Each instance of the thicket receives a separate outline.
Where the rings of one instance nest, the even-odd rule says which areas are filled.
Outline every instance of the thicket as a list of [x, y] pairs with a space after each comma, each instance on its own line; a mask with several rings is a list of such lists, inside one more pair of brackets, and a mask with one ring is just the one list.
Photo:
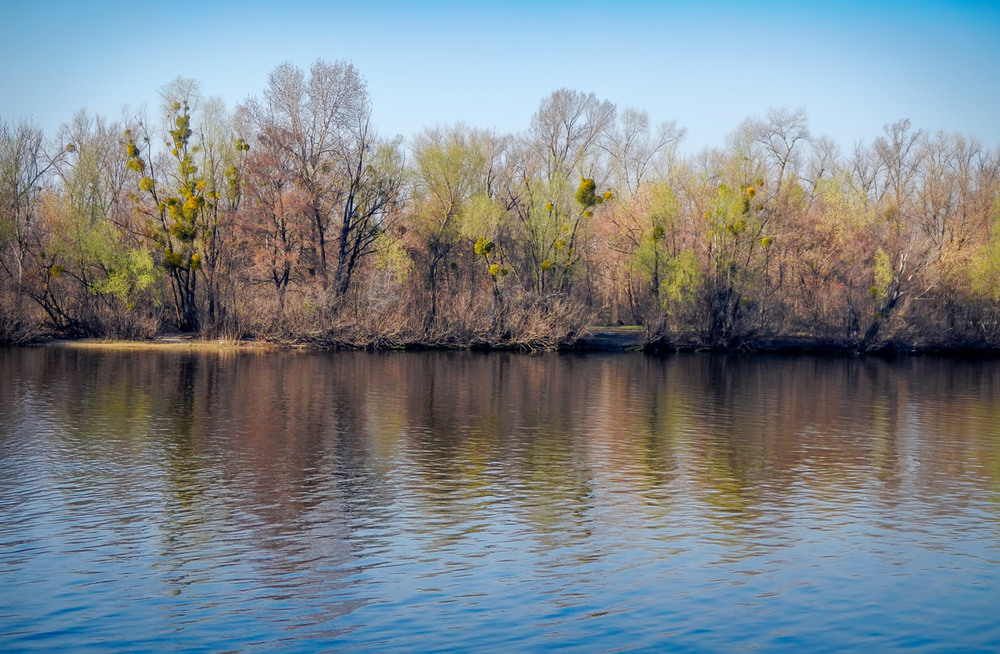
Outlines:
[[804, 111], [773, 110], [765, 117], [743, 121], [722, 147], [681, 158], [677, 149], [685, 131], [671, 122], [652, 127], [646, 114], [563, 88], [544, 99], [524, 133], [507, 135], [460, 125], [427, 129], [407, 142], [375, 134], [366, 86], [351, 64], [317, 61], [307, 72], [286, 63], [273, 71], [262, 94], [228, 113], [218, 100], [202, 97], [195, 82], [179, 79], [163, 90], [163, 121], [134, 116], [116, 122], [80, 112], [51, 139], [30, 123], [0, 121], [0, 341], [21, 342], [44, 336], [144, 338], [173, 329], [208, 337], [253, 338], [324, 345], [558, 346], [574, 343], [593, 324], [642, 324], [648, 343], [743, 349], [795, 343], [868, 351], [885, 347], [996, 348], [1000, 341], [1000, 153], [960, 134], [923, 132], [904, 120], [887, 125], [882, 136], [843, 155], [834, 142], [810, 135]]

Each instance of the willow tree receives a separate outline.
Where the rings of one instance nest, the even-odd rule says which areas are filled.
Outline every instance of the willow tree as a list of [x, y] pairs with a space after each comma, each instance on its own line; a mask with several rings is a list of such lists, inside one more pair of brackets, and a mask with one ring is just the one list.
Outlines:
[[55, 168], [58, 182], [50, 196], [51, 210], [46, 213], [47, 253], [52, 258], [50, 284], [62, 286], [73, 318], [81, 331], [90, 334], [138, 335], [149, 331], [153, 322], [149, 318], [153, 303], [151, 291], [156, 277], [149, 250], [129, 232], [130, 220], [127, 199], [127, 169], [121, 155], [121, 125], [80, 112], [60, 131], [60, 142], [65, 144], [66, 155]]
[[766, 235], [763, 203], [759, 201], [757, 186], [742, 184], [738, 189], [722, 183], [705, 214], [708, 231], [706, 237], [707, 268], [704, 277], [704, 300], [707, 313], [706, 338], [713, 344], [729, 348], [742, 346], [753, 333], [754, 303], [759, 302], [765, 287], [764, 270], [773, 238]]
[[[461, 244], [471, 244], [470, 233], [485, 239], [480, 210], [493, 202], [498, 162], [502, 149], [502, 142], [492, 133], [467, 128], [460, 124], [453, 127], [428, 129], [416, 137], [412, 147], [414, 163], [410, 201], [411, 206], [410, 229], [426, 259], [426, 282], [430, 295], [430, 313], [427, 321], [430, 326], [437, 321], [439, 288], [443, 271], [450, 270], [446, 264], [453, 263], [458, 271], [459, 265], [454, 254]], [[501, 271], [499, 264], [488, 262], [487, 266], [496, 266], [494, 277]]]
[[603, 236], [599, 244], [603, 249], [597, 280], [603, 281], [611, 318], [618, 320], [622, 306], [627, 306], [633, 320], [644, 323], [655, 333], [662, 328], [663, 314], [676, 308], [661, 306], [660, 293], [665, 274], [676, 267], [670, 259], [680, 251], [676, 198], [669, 179], [676, 167], [676, 148], [686, 132], [671, 121], [662, 123], [654, 131], [646, 112], [627, 108], [605, 130], [599, 142], [608, 162], [609, 185], [617, 200], [608, 211], [601, 212], [602, 224], [599, 229]]
[[641, 214], [641, 218], [632, 220], [630, 229], [622, 229], [617, 236], [628, 246], [630, 272], [629, 291], [634, 303], [633, 310], [639, 313], [651, 337], [663, 337], [668, 326], [681, 327], [681, 322], [690, 318], [690, 310], [694, 308], [702, 278], [702, 271], [689, 236], [681, 223], [679, 200], [673, 189], [666, 181], [645, 186], [642, 194], [633, 197], [634, 202], [629, 209]]

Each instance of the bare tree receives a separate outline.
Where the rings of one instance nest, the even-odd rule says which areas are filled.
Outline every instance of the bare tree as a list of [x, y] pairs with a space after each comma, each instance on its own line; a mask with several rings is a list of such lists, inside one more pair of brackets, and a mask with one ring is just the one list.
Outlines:
[[15, 284], [15, 292], [20, 294], [24, 280], [32, 238], [37, 230], [35, 223], [37, 201], [47, 174], [62, 154], [51, 157], [45, 152], [43, 134], [38, 127], [23, 121], [13, 125], [0, 120], [0, 265]]
[[552, 182], [557, 179], [568, 180], [575, 171], [584, 177], [592, 176], [584, 167], [600, 135], [611, 125], [616, 112], [614, 105], [607, 101], [599, 101], [594, 93], [586, 94], [561, 88], [542, 101], [541, 106], [532, 118], [530, 134], [533, 141], [543, 154], [543, 173], [547, 181]]
[[324, 291], [330, 286], [330, 238], [334, 238], [336, 262], [333, 272], [333, 290], [338, 296], [346, 293], [359, 260], [372, 253], [376, 238], [383, 230], [398, 198], [401, 182], [401, 161], [398, 144], [382, 142], [371, 128], [371, 107], [365, 83], [352, 65], [342, 62], [328, 63], [318, 59], [311, 67], [308, 75], [290, 63], [283, 64], [272, 72], [262, 100], [252, 99], [239, 108], [241, 122], [255, 133], [247, 138], [266, 148], [281, 152], [293, 166], [296, 186], [305, 194], [314, 246], [312, 271], [317, 274]]
[[797, 172], [800, 150], [797, 146], [801, 142], [808, 142], [810, 139], [805, 108], [799, 108], [792, 112], [785, 109], [770, 109], [765, 120], [752, 120], [749, 124], [752, 138], [763, 146], [765, 156], [777, 170], [774, 193], [779, 195], [787, 171]]
[[350, 133], [356, 131], [359, 125], [366, 125], [370, 111], [367, 90], [359, 75], [352, 65], [342, 62], [328, 63], [318, 59], [310, 69], [308, 79], [302, 70], [290, 63], [281, 64], [270, 75], [262, 100], [252, 99], [238, 109], [244, 124], [249, 125], [255, 134], [245, 136], [252, 146], [259, 140], [264, 147], [282, 150], [294, 165], [296, 182], [307, 195], [315, 252], [314, 273], [318, 274], [324, 289], [328, 286], [328, 232], [331, 221], [341, 212], [335, 207], [341, 181], [331, 170], [335, 162], [342, 160], [351, 140]]
[[659, 159], [672, 159], [678, 145], [687, 131], [672, 121], [662, 123], [653, 135], [650, 125], [648, 114], [643, 111], [627, 108], [621, 114], [617, 124], [612, 123], [608, 126], [600, 143], [601, 147], [607, 154], [610, 160], [614, 186], [620, 194], [626, 194], [630, 197], [637, 193], [640, 186], [647, 178]]
[[339, 162], [333, 162], [333, 167], [340, 170], [336, 197], [340, 211], [340, 221], [338, 227], [338, 255], [335, 273], [335, 291], [340, 296], [346, 295], [357, 265], [365, 256], [375, 253], [378, 238], [387, 231], [397, 217], [400, 205], [403, 175], [403, 162], [400, 139], [388, 142], [380, 141], [371, 129], [369, 115], [359, 116], [355, 131], [342, 141]]

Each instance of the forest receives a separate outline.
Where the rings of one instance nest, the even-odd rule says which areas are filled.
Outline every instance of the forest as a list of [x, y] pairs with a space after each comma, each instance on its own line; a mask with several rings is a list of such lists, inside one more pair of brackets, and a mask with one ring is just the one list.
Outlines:
[[512, 347], [547, 349], [571, 346], [597, 325], [639, 325], [650, 348], [706, 348], [747, 351], [788, 347], [851, 350], [992, 350], [1000, 347], [1000, 146], [988, 147], [963, 134], [918, 129], [905, 119], [888, 124], [872, 143], [856, 142], [849, 149], [810, 132], [805, 109], [776, 109], [741, 122], [720, 147], [681, 157], [684, 129], [674, 122], [652, 125], [647, 113], [564, 88], [543, 99], [523, 133], [501, 134], [461, 124], [428, 127], [407, 141], [376, 134], [366, 82], [350, 63], [317, 60], [307, 71], [286, 62], [271, 72], [263, 92], [230, 110], [183, 77], [163, 88], [154, 119], [141, 112], [114, 120], [80, 111], [53, 136], [29, 122], [0, 116], [0, 342], [21, 343], [52, 337], [143, 339], [178, 330], [204, 338], [247, 339], [322, 347]]

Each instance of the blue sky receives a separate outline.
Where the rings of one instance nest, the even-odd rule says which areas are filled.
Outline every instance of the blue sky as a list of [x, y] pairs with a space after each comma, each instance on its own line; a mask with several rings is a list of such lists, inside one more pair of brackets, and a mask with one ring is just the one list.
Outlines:
[[510, 133], [524, 130], [543, 97], [562, 87], [596, 94], [622, 107], [646, 110], [654, 121], [673, 120], [688, 130], [684, 151], [722, 144], [744, 118], [764, 115], [770, 107], [806, 108], [813, 135], [829, 135], [847, 152], [857, 140], [871, 141], [886, 124], [907, 117], [919, 128], [963, 132], [991, 147], [1000, 144], [1000, 2], [657, 2], [626, 0], [619, 2], [392, 2], [380, 0], [346, 2], [284, 1], [128, 3], [109, 0], [62, 2], [0, 0], [0, 118], [9, 121], [30, 118], [52, 135], [81, 108], [116, 119], [125, 105], [159, 111], [158, 90], [178, 76], [198, 79], [205, 94], [221, 97], [229, 108], [265, 89], [268, 72], [285, 60], [306, 68], [316, 59], [352, 61], [369, 84], [378, 131], [408, 137], [425, 127], [457, 122]]

